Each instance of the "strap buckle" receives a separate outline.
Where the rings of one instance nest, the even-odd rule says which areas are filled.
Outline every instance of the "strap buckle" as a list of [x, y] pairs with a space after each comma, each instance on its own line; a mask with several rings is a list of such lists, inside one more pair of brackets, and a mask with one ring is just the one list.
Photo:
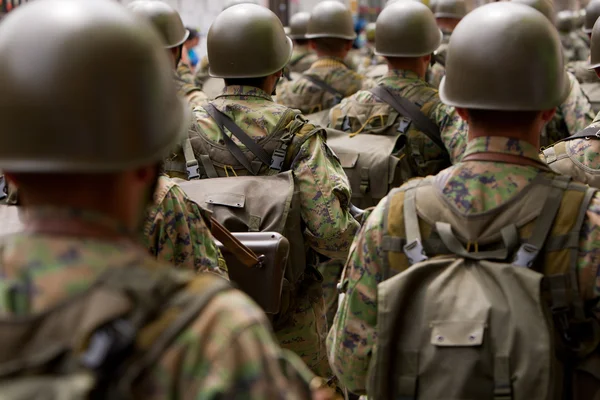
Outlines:
[[411, 242], [406, 244], [403, 248], [404, 253], [408, 259], [411, 265], [420, 262], [428, 260], [428, 258], [425, 254], [423, 246], [419, 239], [416, 239]]
[[200, 177], [198, 164], [197, 160], [194, 159], [187, 162], [186, 163], [187, 176], [188, 180], [198, 179]]
[[274, 151], [272, 155], [270, 168], [277, 171], [281, 171], [283, 168], [283, 164], [284, 164], [287, 153], [287, 145], [284, 145]]
[[539, 249], [535, 246], [531, 244], [526, 243], [521, 245], [517, 253], [513, 262], [514, 265], [529, 268], [531, 268], [533, 264], [539, 253]]

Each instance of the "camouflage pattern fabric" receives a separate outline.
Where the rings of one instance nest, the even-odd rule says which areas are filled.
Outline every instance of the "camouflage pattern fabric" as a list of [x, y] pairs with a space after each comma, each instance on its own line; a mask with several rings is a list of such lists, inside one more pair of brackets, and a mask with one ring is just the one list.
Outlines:
[[202, 88], [204, 83], [209, 77], [209, 61], [207, 56], [205, 55], [200, 61], [194, 76], [194, 82], [197, 87]]
[[[306, 79], [298, 79], [298, 80], [286, 83], [278, 91], [278, 102], [288, 107], [301, 110], [305, 114], [310, 114], [330, 108], [335, 105], [335, 96], [325, 91]], [[321, 58], [312, 65], [304, 74], [313, 76], [323, 81], [337, 90], [344, 94], [344, 97], [350, 96], [362, 88], [364, 78], [360, 75], [350, 69], [340, 60], [332, 58]]]
[[160, 176], [154, 196], [154, 203], [147, 213], [143, 228], [142, 243], [157, 260], [174, 265], [176, 267], [201, 272], [212, 272], [228, 278], [227, 268], [223, 257], [214, 240], [207, 223], [211, 223], [209, 214], [187, 196], [175, 182], [165, 176]]
[[[302, 144], [297, 156], [291, 167], [294, 173], [296, 188], [300, 193], [302, 219], [305, 224], [304, 237], [307, 245], [316, 252], [328, 258], [342, 260], [346, 258], [352, 240], [358, 228], [358, 224], [349, 213], [349, 206], [351, 195], [349, 183], [339, 161], [326, 144], [323, 135], [314, 135]], [[276, 332], [282, 346], [298, 353], [308, 365], [320, 376], [329, 376], [330, 372], [324, 350], [324, 337], [327, 331], [324, 310], [322, 287], [320, 281], [316, 288], [312, 286], [305, 289], [289, 328]], [[243, 86], [229, 86], [211, 103], [230, 118], [252, 138], [261, 138], [267, 136], [273, 132], [288, 109], [284, 106], [273, 102], [271, 96], [261, 89]], [[210, 140], [222, 143], [221, 132], [216, 124], [203, 108], [196, 108], [194, 112], [198, 126]], [[233, 136], [234, 143], [243, 148], [242, 144]]]
[[288, 65], [292, 72], [302, 73], [309, 69], [313, 63], [317, 61], [318, 58], [316, 54], [310, 49], [308, 45], [296, 45], [295, 43], [292, 55], [290, 61]]
[[[328, 337], [328, 351], [330, 362], [342, 384], [357, 393], [365, 393], [367, 372], [377, 338], [377, 285], [382, 282], [384, 256], [383, 247], [384, 199], [375, 209], [353, 243], [350, 256], [345, 268], [345, 278], [343, 284], [348, 288]], [[483, 213], [501, 206], [517, 196], [540, 174], [550, 174], [533, 167], [503, 163], [483, 162], [469, 162], [457, 164], [443, 171], [434, 178], [438, 192], [457, 212], [469, 215]], [[580, 236], [578, 265], [581, 292], [585, 299], [595, 304], [600, 296], [600, 282], [597, 278], [600, 255], [600, 194], [596, 194], [590, 205]], [[514, 139], [495, 137], [480, 137], [469, 142], [466, 154], [481, 152], [496, 152], [538, 159], [538, 150], [528, 143]]]
[[575, 76], [579, 83], [600, 83], [599, 79], [594, 70], [588, 70], [589, 63], [586, 59], [586, 61], [572, 61], [566, 65], [567, 71]]
[[[277, 345], [266, 317], [255, 303], [240, 291], [229, 291], [216, 296], [176, 339], [160, 359], [149, 375], [136, 389], [142, 398], [150, 400], [179, 399], [292, 399], [297, 400], [306, 398], [300, 389], [306, 379], [312, 379], [313, 375], [295, 355], [281, 350]], [[62, 234], [26, 233], [4, 237], [0, 243], [0, 317], [24, 317], [42, 312], [88, 289], [99, 275], [108, 268], [126, 268], [133, 265], [151, 269], [169, 267], [156, 261], [131, 236], [125, 235], [117, 223], [104, 217], [75, 210], [61, 209], [29, 210], [27, 224], [36, 221], [41, 227], [49, 222], [55, 226], [83, 225], [91, 229], [101, 228], [112, 240], [96, 238], [92, 236], [69, 233]]]
[[184, 63], [179, 63], [174, 80], [180, 96], [186, 99], [192, 108], [195, 107], [200, 106], [208, 101], [207, 97], [195, 83], [194, 76], [189, 67]]
[[[404, 97], [421, 106], [422, 112], [440, 127], [441, 136], [453, 160], [459, 158], [460, 154], [453, 154], [452, 150], [456, 148], [455, 141], [459, 138], [466, 137], [468, 129], [467, 125], [456, 112], [454, 108], [444, 105], [439, 98], [438, 92], [424, 81], [414, 72], [401, 70], [391, 70], [383, 77], [377, 81], [377, 85], [382, 85], [392, 90], [400, 96]], [[351, 101], [365, 104], [381, 102], [368, 91], [360, 91], [347, 99], [343, 100], [341, 104], [333, 108], [330, 113], [330, 125], [337, 128], [342, 126], [344, 118], [351, 117]], [[429, 160], [440, 159], [442, 154], [439, 148], [421, 132], [418, 148], [425, 162]], [[379, 128], [386, 123], [385, 119], [389, 114], [383, 115], [376, 115], [368, 116], [371, 125], [364, 126], [364, 132], [369, 134], [369, 130]], [[439, 171], [428, 171], [428, 174], [434, 174]], [[389, 106], [386, 108], [391, 112], [393, 107]]]
[[567, 33], [561, 31], [559, 34], [563, 48], [563, 52], [565, 60], [565, 64], [573, 61], [584, 61], [588, 59], [589, 55], [589, 47], [586, 43], [575, 31]]

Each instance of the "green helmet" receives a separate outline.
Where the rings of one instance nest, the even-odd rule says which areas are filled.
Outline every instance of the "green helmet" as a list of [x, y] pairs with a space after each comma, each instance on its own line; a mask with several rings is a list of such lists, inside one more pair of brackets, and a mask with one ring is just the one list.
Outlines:
[[119, 171], [160, 162], [180, 141], [186, 129], [186, 106], [177, 96], [172, 79], [172, 70], [159, 38], [152, 27], [115, 2], [103, 0], [46, 0], [30, 2], [10, 13], [0, 25], [0, 85], [3, 94], [0, 98], [0, 170], [16, 172], [94, 173]]
[[366, 25], [365, 29], [365, 33], [367, 41], [372, 42], [374, 42], [376, 37], [376, 23], [371, 22]]
[[433, 14], [429, 8], [420, 2], [404, 1], [406, 2], [398, 2], [383, 9], [377, 20], [376, 42], [375, 53], [380, 56], [393, 57], [417, 57], [433, 53], [440, 45], [442, 38], [442, 33], [438, 27]]
[[596, 21], [596, 22], [593, 28], [592, 33], [590, 48], [590, 62], [589, 69], [594, 69], [600, 67], [600, 19]]
[[313, 8], [309, 22], [306, 39], [327, 38], [337, 38], [349, 40], [354, 40], [357, 36], [354, 30], [354, 24], [352, 15], [349, 9], [343, 4], [337, 1], [331, 0], [327, 0], [319, 3]]
[[442, 18], [461, 19], [467, 15], [467, 8], [466, 4], [464, 0], [437, 0], [434, 10], [436, 18]]
[[256, 0], [228, 0], [222, 10], [223, 11], [233, 6], [241, 4], [253, 4], [258, 5], [258, 4]]
[[512, 2], [517, 3], [523, 4], [533, 8], [540, 12], [553, 24], [554, 24], [555, 17], [554, 8], [553, 4], [551, 0], [511, 0]]
[[293, 15], [290, 20], [290, 33], [288, 36], [293, 39], [306, 39], [306, 34], [308, 29], [308, 25], [310, 18], [310, 12], [300, 12]]
[[576, 27], [578, 16], [576, 12], [569, 10], [564, 10], [557, 13], [555, 20], [555, 25], [559, 32], [566, 32], [564, 33], [572, 32]]
[[167, 4], [157, 0], [138, 0], [129, 4], [127, 7], [136, 14], [149, 20], [162, 37], [165, 48], [173, 48], [182, 45], [187, 39], [189, 35], [189, 31], [185, 27], [178, 12]]
[[271, 11], [264, 7], [252, 4], [241, 4], [229, 8], [218, 15], [210, 28], [207, 39], [208, 57], [210, 61], [210, 76], [224, 78], [245, 78], [264, 77], [282, 70], [290, 60], [293, 49], [292, 41], [285, 33], [279, 18]]
[[584, 32], [588, 33], [592, 33], [592, 31], [596, 21], [600, 18], [600, 0], [591, 0], [585, 9], [586, 13], [585, 16], [584, 29], [583, 27]]
[[491, 110], [536, 111], [554, 108], [562, 103], [570, 91], [570, 83], [564, 68], [561, 42], [554, 26], [540, 13], [527, 6], [506, 2], [498, 2], [479, 7], [464, 18], [454, 31], [449, 43], [446, 61], [446, 74], [440, 85], [440, 97], [444, 103], [457, 107]]

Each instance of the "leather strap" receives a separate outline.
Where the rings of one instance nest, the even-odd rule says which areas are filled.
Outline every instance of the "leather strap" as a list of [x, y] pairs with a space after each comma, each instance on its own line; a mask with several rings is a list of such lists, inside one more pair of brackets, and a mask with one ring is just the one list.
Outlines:
[[481, 152], [479, 153], [472, 153], [462, 158], [461, 162], [479, 161], [498, 162], [509, 164], [513, 164], [525, 166], [530, 166], [550, 172], [550, 168], [540, 160], [536, 160], [526, 157], [512, 154], [489, 152]]
[[384, 86], [378, 86], [370, 90], [373, 95], [393, 108], [401, 115], [407, 118], [414, 122], [418, 129], [422, 132], [442, 150], [445, 159], [449, 162], [450, 158], [447, 149], [441, 138], [440, 130], [436, 123], [435, 123], [424, 114], [418, 106], [411, 101], [394, 93], [393, 93]]
[[211, 232], [215, 238], [221, 242], [240, 262], [249, 268], [253, 268], [261, 263], [259, 257], [249, 248], [242, 243], [228, 230], [213, 217], [211, 217]]

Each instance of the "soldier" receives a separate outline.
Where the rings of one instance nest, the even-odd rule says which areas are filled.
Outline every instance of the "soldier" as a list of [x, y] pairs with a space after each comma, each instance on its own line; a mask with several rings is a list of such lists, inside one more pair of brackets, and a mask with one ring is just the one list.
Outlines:
[[443, 37], [441, 45], [435, 52], [434, 63], [431, 67], [428, 73], [427, 81], [437, 89], [445, 72], [445, 62], [447, 47], [451, 35], [456, 26], [467, 14], [467, 7], [464, 0], [439, 0], [433, 10], [438, 25], [443, 33]]
[[[383, 10], [377, 19], [376, 54], [385, 57], [389, 66], [389, 72], [377, 82], [377, 86], [382, 86], [395, 95], [405, 98], [418, 105], [422, 113], [435, 124], [448, 148], [452, 150], [454, 138], [466, 136], [466, 125], [456, 113], [454, 109], [441, 103], [437, 91], [425, 82], [424, 78], [433, 52], [440, 45], [441, 35], [432, 12], [424, 5], [418, 2], [407, 1], [394, 3]], [[407, 157], [411, 159], [412, 170], [406, 173], [406, 177], [425, 176], [436, 173], [447, 166], [446, 149], [441, 148], [416, 126], [414, 122], [406, 127], [406, 120], [412, 120], [411, 116], [401, 115], [390, 105], [369, 91], [363, 90], [344, 100], [337, 106], [332, 109], [330, 115], [331, 127], [353, 133], [379, 133], [383, 131], [391, 133], [400, 132], [407, 137], [407, 141], [398, 151], [401, 155], [408, 150]], [[452, 158], [459, 159], [461, 154], [455, 154]]]
[[318, 3], [312, 11], [306, 37], [310, 40], [311, 46], [317, 53], [318, 59], [299, 79], [282, 86], [277, 101], [291, 108], [299, 109], [306, 114], [310, 114], [328, 109], [339, 103], [344, 98], [361, 89], [364, 78], [348, 68], [343, 61], [352, 47], [352, 43], [357, 37], [353, 27], [352, 14], [345, 5], [337, 1], [328, 0]]
[[563, 47], [565, 59], [566, 63], [587, 60], [589, 52], [589, 49], [585, 42], [577, 35], [575, 31], [578, 17], [578, 13], [572, 10], [564, 10], [556, 13], [555, 24], [560, 36]]
[[307, 70], [317, 59], [317, 55], [312, 50], [309, 45], [309, 41], [306, 37], [308, 27], [308, 23], [310, 19], [310, 13], [306, 12], [301, 12], [293, 15], [290, 21], [290, 33], [288, 36], [293, 40], [294, 46], [294, 50], [290, 61], [288, 65], [291, 71], [301, 73]]
[[[469, 125], [468, 146], [463, 160], [433, 177], [413, 180], [384, 199], [372, 213], [353, 244], [342, 282], [343, 299], [333, 327], [328, 337], [328, 347], [330, 362], [341, 382], [357, 393], [365, 393], [367, 369], [374, 356], [379, 357], [380, 345], [390, 339], [388, 330], [381, 333], [378, 304], [385, 299], [378, 296], [378, 285], [411, 273], [410, 264], [431, 257], [461, 253], [470, 261], [481, 251], [480, 260], [491, 254], [490, 235], [501, 241], [499, 231], [504, 223], [511, 224], [518, 243], [531, 243], [532, 218], [536, 224], [546, 216], [540, 213], [551, 180], [564, 181], [541, 163], [538, 156], [539, 132], [568, 94], [569, 80], [565, 75], [560, 41], [554, 27], [538, 13], [520, 5], [502, 2], [487, 5], [474, 10], [458, 26], [450, 40], [446, 75], [441, 85], [440, 96], [446, 104], [454, 106]], [[549, 229], [535, 229], [543, 234], [552, 231], [556, 236], [573, 229], [578, 238], [573, 244], [544, 249], [544, 264], [539, 265], [544, 274], [564, 273], [570, 269], [569, 254], [577, 261], [574, 274], [579, 278], [580, 294], [590, 307], [596, 307], [600, 288], [597, 281], [600, 233], [600, 196], [581, 184], [556, 184], [564, 189], [552, 202], [562, 219], [543, 221], [551, 224]], [[489, 375], [486, 383], [467, 378], [466, 382], [452, 382], [454, 364], [438, 365], [446, 368], [448, 380], [438, 374], [439, 381], [434, 382], [422, 373], [423, 368], [437, 368], [429, 363], [428, 354], [418, 352], [419, 360], [406, 353], [406, 362], [414, 361], [414, 370], [407, 370], [403, 381], [388, 384], [403, 391], [387, 398], [411, 397], [444, 398], [440, 395], [429, 397], [423, 393], [434, 386], [450, 388], [449, 398], [501, 398], [500, 386], [493, 390], [504, 374], [503, 364], [493, 362], [497, 376]], [[456, 324], [456, 336], [448, 336], [447, 354], [457, 354], [457, 347], [464, 343], [464, 356], [468, 358], [476, 348], [466, 343], [480, 335], [464, 333]], [[423, 325], [422, 344], [445, 342], [445, 334], [431, 336], [430, 325], [419, 319], [414, 323]], [[497, 251], [496, 256], [509, 264], [517, 249], [510, 238], [507, 252]], [[519, 380], [512, 368], [507, 374], [506, 396], [527, 396], [511, 390], [511, 380]], [[473, 390], [466, 396], [455, 395], [453, 384], [462, 385], [472, 383]], [[473, 364], [488, 373], [489, 362], [475, 362], [472, 357]], [[445, 227], [451, 223], [452, 245], [448, 242]], [[580, 214], [584, 229], [578, 230], [574, 222]], [[418, 301], [416, 292], [398, 294]], [[529, 365], [530, 369], [547, 368], [546, 364]], [[483, 344], [490, 345], [487, 332]], [[513, 35], [511, 41], [502, 40], [509, 34]], [[373, 364], [373, 371], [382, 371], [379, 366]], [[460, 301], [456, 306], [471, 307]], [[588, 308], [585, 316], [593, 318]], [[573, 387], [578, 388], [579, 382], [574, 380]], [[376, 391], [382, 387], [368, 387]], [[492, 77], [491, 70], [499, 72]], [[568, 195], [573, 201], [564, 201]]]
[[[276, 334], [281, 345], [297, 352], [318, 375], [330, 378], [331, 372], [325, 354], [324, 341], [327, 330], [323, 305], [322, 278], [314, 266], [325, 260], [345, 258], [358, 224], [349, 213], [351, 195], [347, 179], [338, 160], [326, 144], [323, 131], [307, 123], [298, 112], [273, 102], [271, 96], [292, 53], [292, 45], [276, 15], [266, 8], [250, 4], [242, 4], [227, 9], [216, 18], [209, 31], [207, 42], [211, 75], [225, 80], [225, 90], [207, 106], [194, 109], [197, 128], [190, 138], [196, 156], [201, 158], [201, 177], [208, 177], [246, 174], [271, 175], [276, 172], [276, 166], [249, 171], [239, 161], [238, 173], [228, 162], [218, 160], [231, 159], [235, 162], [233, 144], [247, 152], [252, 151], [235, 136], [231, 142], [225, 138], [229, 129], [223, 132], [213, 116], [232, 122], [254, 143], [259, 144], [265, 152], [271, 147], [268, 158], [275, 157], [275, 152], [287, 160], [285, 168], [293, 170], [295, 186], [300, 195], [300, 205], [309, 265], [302, 265], [304, 278], [300, 283], [302, 289], [294, 299], [295, 307], [275, 321]], [[302, 246], [302, 254], [306, 251], [303, 243], [292, 243], [292, 246]]]
[[[593, 123], [585, 129], [572, 137], [559, 142], [552, 146], [543, 150], [542, 157], [555, 172], [570, 176], [579, 181], [600, 188], [600, 143], [597, 139], [597, 134], [600, 130], [600, 118], [597, 116]], [[594, 26], [591, 41], [591, 56], [588, 67], [596, 74], [598, 78], [600, 71], [600, 22], [597, 21]]]
[[178, 12], [167, 4], [156, 0], [137, 0], [127, 5], [133, 12], [149, 20], [161, 35], [164, 45], [171, 57], [174, 71], [174, 78], [180, 95], [186, 98], [190, 104], [192, 108], [201, 105], [207, 101], [207, 97], [194, 83], [193, 75], [187, 65], [180, 62], [182, 56], [183, 46], [190, 33], [185, 27]]
[[[256, 305], [240, 292], [225, 287], [222, 279], [209, 275], [175, 275], [167, 266], [152, 259], [137, 242], [136, 235], [158, 173], [159, 163], [186, 131], [184, 123], [185, 105], [177, 98], [172, 79], [172, 68], [153, 29], [115, 2], [104, 1], [46, 0], [25, 5], [12, 12], [0, 25], [0, 73], [2, 128], [0, 132], [0, 168], [18, 185], [25, 212], [25, 232], [1, 238], [2, 299], [0, 310], [5, 328], [0, 350], [3, 365], [18, 365], [24, 367], [1, 373], [2, 386], [19, 392], [20, 376], [26, 376], [23, 398], [34, 398], [60, 392], [70, 398], [87, 398], [96, 382], [85, 377], [91, 374], [101, 380], [91, 397], [129, 383], [127, 395], [145, 399], [198, 398], [307, 399], [305, 379], [311, 376], [294, 355], [278, 349], [266, 318]], [[61, 349], [56, 355], [43, 355], [38, 349]], [[37, 331], [46, 329], [41, 342], [33, 343]], [[26, 348], [35, 356], [23, 363]], [[32, 334], [24, 337], [17, 328], [28, 329]], [[136, 368], [121, 368], [127, 360]], [[132, 352], [122, 355], [132, 342]], [[41, 51], [45, 62], [37, 62]], [[140, 336], [129, 336], [130, 328]], [[38, 377], [44, 384], [32, 384]], [[129, 377], [141, 378], [131, 384]], [[28, 321], [38, 321], [29, 329]], [[90, 97], [97, 102], [90, 108]], [[108, 394], [102, 398], [120, 398]]]

